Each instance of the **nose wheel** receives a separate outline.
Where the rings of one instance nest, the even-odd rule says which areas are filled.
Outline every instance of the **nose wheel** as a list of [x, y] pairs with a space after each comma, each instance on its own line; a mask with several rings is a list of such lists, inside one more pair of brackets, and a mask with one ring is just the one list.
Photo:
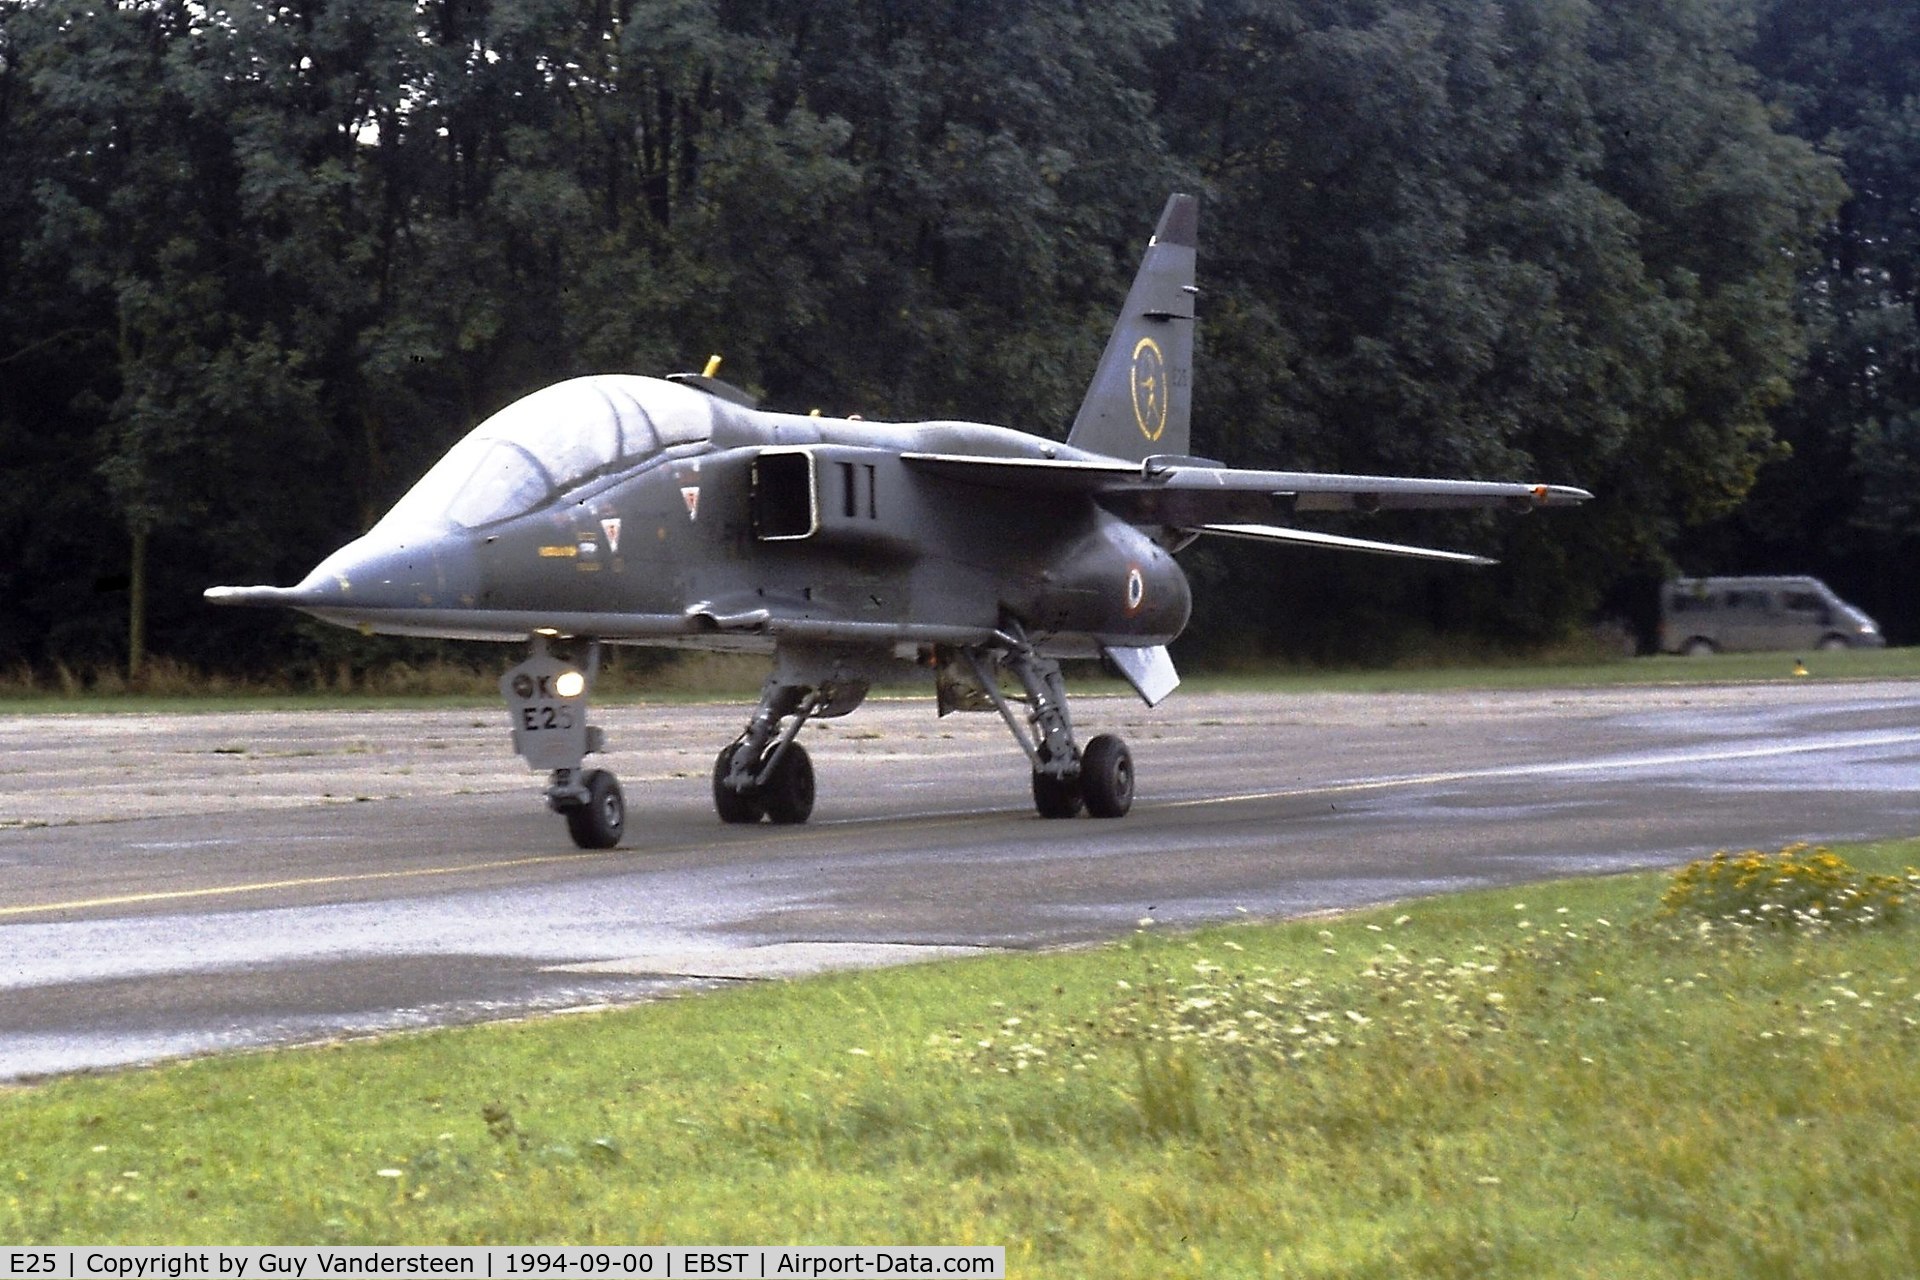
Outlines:
[[585, 772], [579, 781], [587, 796], [584, 802], [571, 803], [561, 808], [574, 844], [583, 849], [609, 849], [618, 846], [624, 832], [625, 807], [623, 794], [615, 776], [610, 771], [594, 769]]

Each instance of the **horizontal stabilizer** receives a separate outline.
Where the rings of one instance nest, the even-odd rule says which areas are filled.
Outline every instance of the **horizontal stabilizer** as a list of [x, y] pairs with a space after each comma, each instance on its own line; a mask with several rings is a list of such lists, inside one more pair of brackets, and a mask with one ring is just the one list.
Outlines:
[[1498, 562], [1478, 555], [1369, 540], [1278, 526], [1254, 524], [1218, 524], [1198, 526], [1194, 532], [1253, 540], [1339, 550], [1346, 550], [1480, 566], [1492, 565]]
[[1150, 461], [1144, 471], [1149, 484], [1171, 489], [1196, 490], [1258, 491], [1291, 500], [1295, 510], [1463, 509], [1489, 507], [1506, 507], [1515, 510], [1576, 505], [1592, 498], [1588, 491], [1567, 486], [1510, 482], [1302, 472], [1280, 472], [1178, 465], [1155, 468]]

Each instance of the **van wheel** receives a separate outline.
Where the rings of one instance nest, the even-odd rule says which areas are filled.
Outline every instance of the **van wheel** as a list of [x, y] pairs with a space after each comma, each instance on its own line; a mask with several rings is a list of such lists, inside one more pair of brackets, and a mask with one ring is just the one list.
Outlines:
[[1844, 650], [1850, 647], [1848, 642], [1843, 636], [1835, 635], [1829, 635], [1822, 638], [1817, 647], [1823, 651], [1833, 651]]
[[1712, 642], [1704, 638], [1696, 637], [1686, 642], [1682, 649], [1683, 654], [1690, 657], [1702, 657], [1714, 654], [1716, 649]]

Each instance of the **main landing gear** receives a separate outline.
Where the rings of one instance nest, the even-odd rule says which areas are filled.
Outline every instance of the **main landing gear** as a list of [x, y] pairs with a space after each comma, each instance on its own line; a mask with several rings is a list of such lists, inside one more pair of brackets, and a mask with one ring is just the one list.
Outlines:
[[719, 752], [713, 772], [713, 796], [716, 812], [725, 824], [753, 824], [765, 818], [778, 825], [804, 824], [811, 815], [815, 797], [814, 774], [808, 754], [793, 738], [817, 709], [817, 695], [770, 684], [757, 711], [744, 734]]
[[743, 733], [717, 755], [712, 777], [714, 808], [724, 823], [751, 824], [766, 819], [778, 825], [804, 824], [812, 813], [815, 797], [814, 775], [809, 755], [795, 739], [807, 721], [817, 716], [827, 718], [848, 714], [863, 701], [875, 674], [886, 666], [888, 654], [849, 648], [781, 649], [776, 652], [774, 668], [763, 686], [760, 702]]
[[[942, 715], [957, 709], [997, 709], [1031, 763], [1035, 809], [1045, 818], [1072, 818], [1083, 810], [1095, 817], [1116, 818], [1127, 814], [1133, 801], [1134, 775], [1130, 751], [1117, 735], [1096, 735], [1083, 750], [1076, 746], [1058, 662], [1036, 654], [1019, 625], [1009, 622], [991, 645], [940, 649], [934, 654]], [[816, 792], [812, 764], [796, 737], [810, 718], [846, 715], [862, 701], [874, 679], [889, 666], [889, 654], [852, 648], [781, 648], [747, 729], [717, 755], [712, 776], [715, 810], [724, 823], [802, 824], [811, 816]], [[1021, 685], [1021, 695], [1011, 700], [1000, 690], [996, 669], [1009, 670]], [[1025, 717], [1015, 712], [1014, 701], [1024, 703]]]
[[625, 803], [618, 781], [609, 770], [583, 768], [584, 756], [605, 750], [603, 731], [587, 724], [588, 697], [600, 661], [597, 641], [584, 640], [581, 663], [566, 661], [550, 653], [546, 636], [533, 636], [531, 657], [503, 675], [499, 688], [509, 710], [514, 748], [532, 769], [551, 771], [546, 793], [548, 807], [565, 818], [572, 841], [582, 849], [609, 849], [618, 845], [624, 832]]
[[[1037, 655], [1018, 625], [1010, 622], [1001, 631], [1002, 644], [994, 647], [970, 647], [957, 651], [972, 679], [965, 694], [982, 694], [999, 713], [1032, 764], [1032, 791], [1036, 810], [1043, 819], [1073, 818], [1083, 809], [1096, 818], [1119, 818], [1131, 809], [1135, 776], [1129, 749], [1120, 737], [1103, 733], [1090, 740], [1083, 751], [1076, 745], [1058, 661]], [[1011, 672], [1023, 688], [1026, 713], [1024, 726], [993, 675], [996, 664]], [[942, 714], [961, 698], [943, 670]]]

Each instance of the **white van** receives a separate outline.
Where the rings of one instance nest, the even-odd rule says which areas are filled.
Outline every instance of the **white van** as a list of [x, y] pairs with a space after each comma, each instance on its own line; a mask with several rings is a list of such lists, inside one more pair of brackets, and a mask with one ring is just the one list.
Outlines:
[[1659, 647], [1662, 652], [1698, 655], [1715, 652], [1880, 647], [1886, 642], [1875, 622], [1862, 611], [1840, 599], [1820, 579], [1797, 576], [1680, 578], [1662, 589]]

